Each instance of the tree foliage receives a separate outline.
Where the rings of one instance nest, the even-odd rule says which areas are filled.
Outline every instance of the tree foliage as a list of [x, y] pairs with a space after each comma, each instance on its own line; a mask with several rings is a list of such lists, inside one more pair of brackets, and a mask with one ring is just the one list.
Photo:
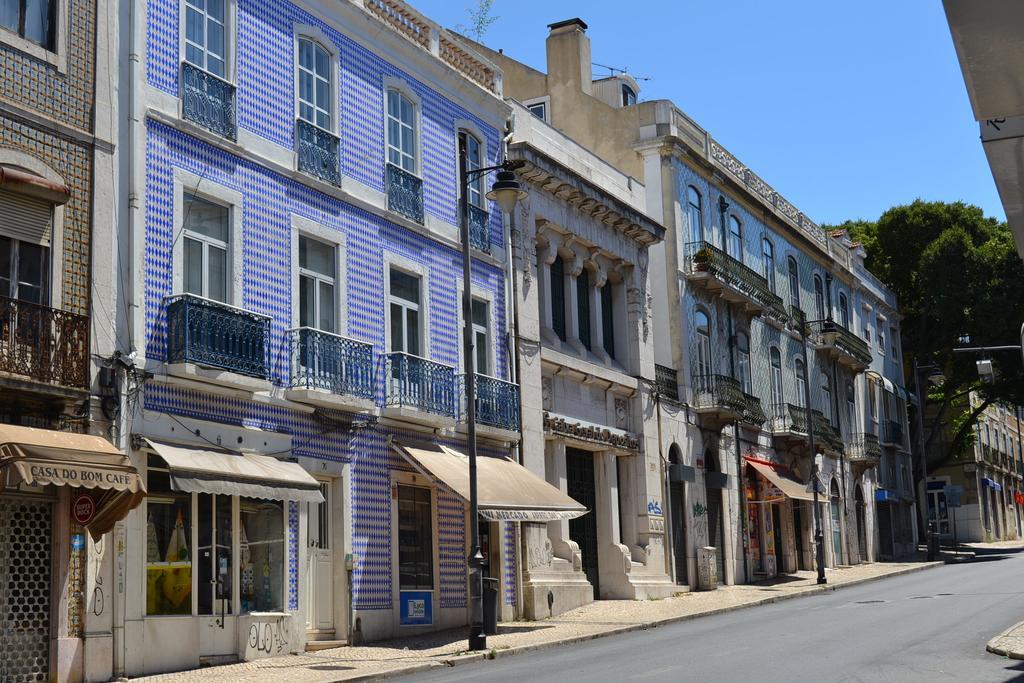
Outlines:
[[1024, 404], [1024, 372], [1020, 352], [990, 352], [997, 374], [993, 384], [979, 383], [975, 363], [981, 356], [953, 352], [963, 335], [970, 335], [970, 347], [1020, 344], [1020, 327], [1024, 319], [1024, 268], [1007, 225], [983, 214], [980, 208], [962, 203], [916, 201], [889, 209], [876, 221], [849, 221], [828, 229], [845, 229], [867, 249], [867, 268], [895, 292], [903, 316], [902, 339], [908, 386], [914, 387], [909, 365], [914, 357], [922, 365], [933, 363], [940, 367], [947, 381], [929, 393], [926, 438], [930, 466], [958, 456], [970, 445], [979, 410], [972, 410], [966, 400], [970, 390], [977, 390], [985, 406], [993, 403]]
[[480, 44], [488, 29], [501, 17], [492, 15], [493, 7], [495, 0], [478, 0], [475, 7], [471, 6], [466, 8], [468, 24], [457, 24], [455, 28], [457, 32], [470, 38]]

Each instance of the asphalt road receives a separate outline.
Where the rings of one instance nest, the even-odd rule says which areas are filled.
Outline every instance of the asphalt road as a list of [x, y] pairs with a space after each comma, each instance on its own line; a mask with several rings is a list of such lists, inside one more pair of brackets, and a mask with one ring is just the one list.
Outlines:
[[988, 654], [984, 648], [988, 639], [1024, 618], [1024, 552], [982, 555], [974, 563], [941, 567], [840, 590], [633, 633], [410, 676], [418, 681], [515, 681], [519, 683], [583, 681], [805, 681], [1024, 681], [1024, 663]]

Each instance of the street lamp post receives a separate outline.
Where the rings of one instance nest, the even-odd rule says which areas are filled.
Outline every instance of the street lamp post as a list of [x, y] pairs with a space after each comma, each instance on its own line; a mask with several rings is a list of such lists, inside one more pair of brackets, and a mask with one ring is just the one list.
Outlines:
[[930, 562], [935, 559], [935, 551], [933, 547], [932, 538], [935, 530], [931, 528], [932, 523], [929, 497], [928, 499], [927, 461], [925, 451], [925, 443], [923, 414], [925, 407], [925, 395], [920, 373], [926, 369], [937, 373], [938, 367], [932, 364], [920, 366], [915, 356], [913, 362], [913, 371], [918, 404], [916, 412], [916, 419], [918, 435], [918, 446], [920, 463], [922, 475], [922, 488], [923, 504], [927, 558]]
[[495, 170], [499, 171], [487, 199], [497, 201], [503, 212], [511, 213], [518, 201], [526, 196], [514, 173], [524, 162], [504, 161], [501, 165], [469, 170], [467, 162], [467, 151], [463, 142], [460, 146], [459, 162], [462, 181], [460, 201], [463, 278], [463, 352], [465, 375], [464, 390], [467, 403], [467, 446], [469, 466], [470, 506], [470, 551], [467, 562], [470, 585], [471, 616], [468, 649], [472, 651], [486, 650], [486, 638], [483, 620], [483, 554], [480, 546], [477, 474], [477, 448], [476, 437], [475, 374], [472, 323], [471, 255], [468, 187], [480, 175]]
[[800, 330], [804, 378], [804, 400], [806, 415], [809, 453], [812, 458], [813, 465], [811, 474], [812, 478], [815, 533], [815, 547], [817, 570], [817, 584], [826, 584], [827, 580], [825, 576], [824, 547], [821, 513], [819, 502], [819, 475], [816, 451], [814, 441], [814, 425], [811, 411], [808, 364], [807, 341], [807, 326], [806, 315], [799, 308]]

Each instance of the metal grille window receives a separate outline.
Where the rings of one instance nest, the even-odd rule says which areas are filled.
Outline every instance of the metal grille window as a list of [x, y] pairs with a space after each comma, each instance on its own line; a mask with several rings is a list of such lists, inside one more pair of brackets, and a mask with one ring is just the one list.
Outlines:
[[592, 346], [591, 335], [591, 316], [589, 272], [585, 267], [576, 278], [577, 310], [578, 336], [581, 343], [587, 350], [591, 350]]
[[399, 485], [397, 498], [398, 514], [398, 565], [400, 590], [432, 590], [434, 586], [433, 531], [431, 497], [431, 490], [418, 487]]
[[475, 298], [472, 302], [472, 329], [475, 359], [475, 373], [490, 375], [489, 332], [488, 320], [489, 314], [487, 302]]
[[410, 99], [397, 90], [390, 88], [387, 92], [387, 138], [388, 162], [412, 174], [417, 174], [416, 134], [415, 123], [415, 106]]
[[743, 249], [742, 226], [738, 218], [734, 216], [730, 216], [729, 223], [728, 246], [728, 252], [730, 256], [741, 263], [743, 262]]
[[56, 19], [56, 0], [0, 0], [0, 27], [5, 28], [30, 41], [40, 45], [50, 51], [55, 51]]
[[699, 243], [703, 241], [702, 197], [699, 191], [693, 186], [688, 186], [687, 197], [687, 212], [691, 238], [691, 242]]
[[185, 211], [183, 244], [184, 262], [183, 276], [185, 292], [221, 302], [226, 303], [228, 298], [228, 249], [229, 245], [228, 208], [213, 203], [194, 195], [186, 194], [184, 198]]
[[333, 129], [332, 123], [333, 99], [331, 56], [326, 49], [319, 44], [307, 38], [300, 38], [298, 42], [298, 52], [299, 118], [329, 132]]
[[420, 282], [419, 278], [396, 269], [392, 268], [390, 272], [390, 293], [389, 300], [390, 322], [390, 352], [403, 352], [414, 355], [420, 355]]
[[794, 307], [800, 308], [799, 270], [796, 259], [792, 256], [788, 256], [787, 261], [788, 278], [789, 286], [790, 302]]
[[36, 304], [47, 305], [49, 300], [49, 249], [43, 246], [0, 236], [0, 296]]
[[560, 340], [566, 341], [565, 296], [565, 284], [564, 265], [561, 257], [556, 257], [550, 267], [550, 274], [551, 292], [550, 299], [552, 326]]
[[331, 333], [336, 332], [336, 250], [334, 246], [303, 236], [299, 236], [299, 291], [300, 327], [311, 327]]
[[50, 502], [24, 500], [6, 495], [0, 499], [0, 679], [7, 683], [25, 683], [50, 680], [49, 668], [51, 603], [52, 508]]
[[190, 63], [222, 79], [226, 79], [227, 51], [227, 35], [226, 0], [185, 0], [185, 59]]

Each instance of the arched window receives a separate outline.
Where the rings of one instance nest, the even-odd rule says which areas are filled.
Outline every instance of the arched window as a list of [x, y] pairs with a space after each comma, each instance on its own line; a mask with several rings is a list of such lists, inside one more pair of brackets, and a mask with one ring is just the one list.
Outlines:
[[840, 322], [843, 327], [850, 330], [850, 316], [848, 300], [845, 293], [840, 292], [839, 297], [839, 310]]
[[736, 334], [737, 362], [737, 378], [741, 385], [743, 393], [751, 394], [750, 350], [750, 346], [749, 337], [746, 332], [741, 331]]
[[773, 293], [776, 289], [775, 272], [774, 248], [771, 241], [766, 238], [762, 239], [763, 269], [763, 276], [767, 281], [770, 289]]
[[708, 315], [702, 310], [698, 309], [695, 315], [695, 323], [697, 347], [696, 360], [696, 376], [699, 378], [706, 378], [713, 374], [711, 355], [711, 349], [710, 326]]
[[683, 464], [682, 454], [679, 446], [675, 442], [670, 446], [669, 453], [669, 460], [670, 464]]
[[730, 216], [729, 222], [728, 251], [729, 255], [736, 260], [743, 263], [743, 250], [742, 225], [736, 216]]
[[815, 312], [818, 320], [824, 320], [826, 317], [825, 304], [825, 300], [823, 284], [821, 277], [816, 273], [814, 276], [814, 285], [815, 305], [816, 307]]
[[797, 389], [796, 405], [807, 408], [806, 399], [806, 384], [807, 378], [804, 363], [802, 359], [798, 358], [794, 360], [794, 367], [796, 379], [796, 391]]
[[331, 55], [320, 43], [308, 38], [299, 38], [298, 43], [298, 81], [299, 119], [333, 133], [333, 84]]
[[771, 395], [773, 406], [781, 406], [784, 401], [783, 381], [781, 357], [780, 350], [776, 347], [771, 347], [770, 352], [771, 378]]
[[859, 429], [856, 418], [856, 404], [854, 386], [849, 380], [846, 384], [847, 421], [847, 433], [852, 434], [857, 433]]
[[826, 373], [822, 373], [822, 413], [829, 423], [833, 423], [832, 406], [832, 395], [830, 378]]
[[698, 243], [703, 241], [702, 197], [699, 191], [692, 185], [688, 186], [687, 201], [687, 212], [690, 231], [690, 238], [691, 242]]
[[791, 305], [798, 308], [800, 307], [799, 274], [797, 260], [790, 254], [787, 258], [788, 281], [789, 283], [790, 301]]

